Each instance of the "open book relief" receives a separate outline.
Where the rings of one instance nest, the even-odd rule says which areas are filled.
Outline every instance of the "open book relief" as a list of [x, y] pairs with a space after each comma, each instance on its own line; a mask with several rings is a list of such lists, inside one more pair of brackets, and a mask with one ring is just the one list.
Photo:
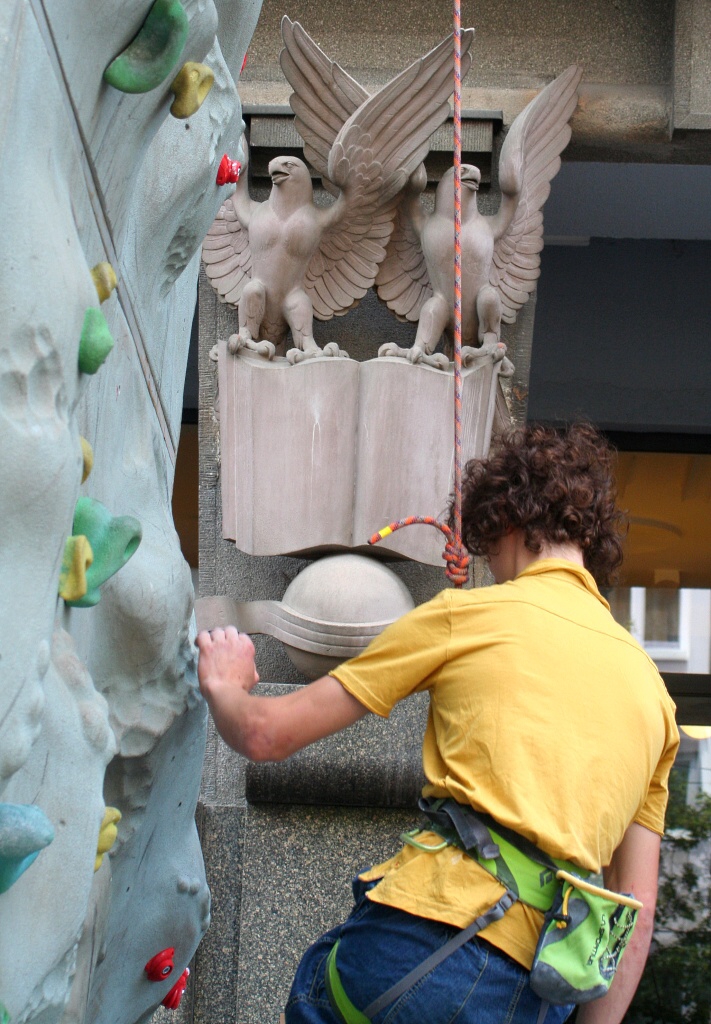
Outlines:
[[[219, 373], [223, 536], [251, 555], [323, 553], [330, 549], [363, 549], [371, 535], [389, 522], [412, 514], [445, 516], [453, 478], [453, 373], [388, 357], [363, 362], [341, 359], [315, 359], [291, 366], [286, 359], [265, 360], [243, 349], [235, 357], [219, 342]], [[500, 363], [484, 357], [463, 371], [463, 460], [487, 455], [497, 398]], [[377, 547], [429, 564], [441, 565], [442, 540], [439, 532], [423, 526], [397, 532]]]

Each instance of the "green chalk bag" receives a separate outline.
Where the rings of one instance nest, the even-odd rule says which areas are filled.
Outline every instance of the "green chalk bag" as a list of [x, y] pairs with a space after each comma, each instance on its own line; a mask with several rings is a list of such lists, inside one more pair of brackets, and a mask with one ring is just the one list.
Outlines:
[[546, 913], [530, 975], [531, 987], [538, 996], [552, 1004], [584, 1003], [604, 996], [607, 992], [633, 930], [641, 903], [632, 897], [599, 887], [568, 872], [560, 870], [555, 875], [563, 884], [550, 910]]

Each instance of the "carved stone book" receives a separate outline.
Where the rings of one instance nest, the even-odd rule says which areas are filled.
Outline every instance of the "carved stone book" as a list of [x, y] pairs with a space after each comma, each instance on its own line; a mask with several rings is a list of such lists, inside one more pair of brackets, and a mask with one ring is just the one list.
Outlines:
[[[371, 535], [392, 521], [412, 515], [445, 516], [454, 480], [454, 374], [389, 356], [364, 362], [340, 358], [316, 358], [292, 365], [283, 357], [270, 361], [243, 350], [233, 357], [222, 340], [219, 345], [219, 392], [223, 537], [233, 540], [240, 549], [252, 555], [315, 554], [334, 549], [364, 550]], [[463, 369], [463, 460], [487, 455], [497, 401], [499, 366], [489, 357]], [[439, 566], [445, 538], [430, 526], [416, 525], [398, 531], [377, 545], [380, 550]]]

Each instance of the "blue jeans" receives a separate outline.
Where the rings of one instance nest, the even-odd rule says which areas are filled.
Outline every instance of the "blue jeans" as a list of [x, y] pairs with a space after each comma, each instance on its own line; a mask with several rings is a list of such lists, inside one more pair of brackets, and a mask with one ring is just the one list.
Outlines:
[[[458, 929], [439, 922], [418, 917], [397, 909], [371, 902], [364, 894], [375, 884], [355, 880], [353, 886], [356, 905], [345, 923], [329, 931], [308, 949], [298, 968], [285, 1012], [286, 1024], [340, 1024], [328, 1000], [324, 978], [326, 957], [339, 938], [338, 971], [344, 988], [353, 1005], [362, 1010], [453, 936]], [[402, 996], [373, 1017], [373, 1024], [539, 1024], [542, 1003], [529, 986], [529, 971], [475, 935]], [[550, 1006], [543, 1020], [548, 1024], [562, 1024], [572, 1012], [574, 1006]]]

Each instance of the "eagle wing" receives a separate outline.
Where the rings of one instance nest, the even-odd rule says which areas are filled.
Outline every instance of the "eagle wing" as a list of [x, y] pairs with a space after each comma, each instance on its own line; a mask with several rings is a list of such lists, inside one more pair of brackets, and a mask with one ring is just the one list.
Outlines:
[[433, 293], [430, 283], [424, 254], [418, 234], [404, 204], [399, 204], [395, 224], [386, 252], [385, 258], [379, 267], [375, 281], [378, 296], [401, 321], [416, 322], [419, 318], [422, 306]]
[[248, 233], [240, 224], [230, 197], [221, 207], [203, 243], [202, 256], [207, 275], [220, 300], [232, 306], [238, 305], [244, 286], [251, 277], [252, 261]]
[[[391, 238], [400, 195], [414, 172], [428, 153], [430, 136], [446, 119], [449, 113], [448, 99], [453, 87], [452, 63], [453, 41], [450, 35], [428, 54], [415, 62], [378, 92], [368, 98], [348, 117], [332, 145], [328, 157], [327, 178], [341, 191], [318, 249], [308, 268], [304, 284], [312, 299], [315, 315], [321, 319], [343, 314], [360, 300], [373, 284]], [[470, 28], [462, 33], [462, 72], [466, 73], [472, 61], [468, 53], [474, 34]]]
[[282, 70], [293, 91], [290, 97], [290, 104], [295, 115], [295, 127], [303, 141], [304, 157], [321, 178], [325, 188], [335, 196], [339, 191], [328, 178], [328, 160], [331, 149], [339, 132], [347, 120], [369, 96], [368, 92], [336, 63], [328, 58], [298, 22], [292, 22], [286, 15], [282, 18], [281, 29], [284, 45], [279, 58]]
[[576, 92], [583, 70], [575, 65], [570, 67], [547, 86], [515, 119], [503, 145], [499, 165], [499, 180], [503, 193], [518, 195], [516, 210], [508, 229], [495, 245], [489, 283], [498, 290], [502, 305], [502, 321], [513, 324], [517, 313], [533, 291], [540, 273], [540, 253], [543, 247], [543, 216], [541, 210], [550, 192], [550, 182], [560, 168], [560, 155], [570, 140], [571, 130], [568, 122], [577, 104]]

